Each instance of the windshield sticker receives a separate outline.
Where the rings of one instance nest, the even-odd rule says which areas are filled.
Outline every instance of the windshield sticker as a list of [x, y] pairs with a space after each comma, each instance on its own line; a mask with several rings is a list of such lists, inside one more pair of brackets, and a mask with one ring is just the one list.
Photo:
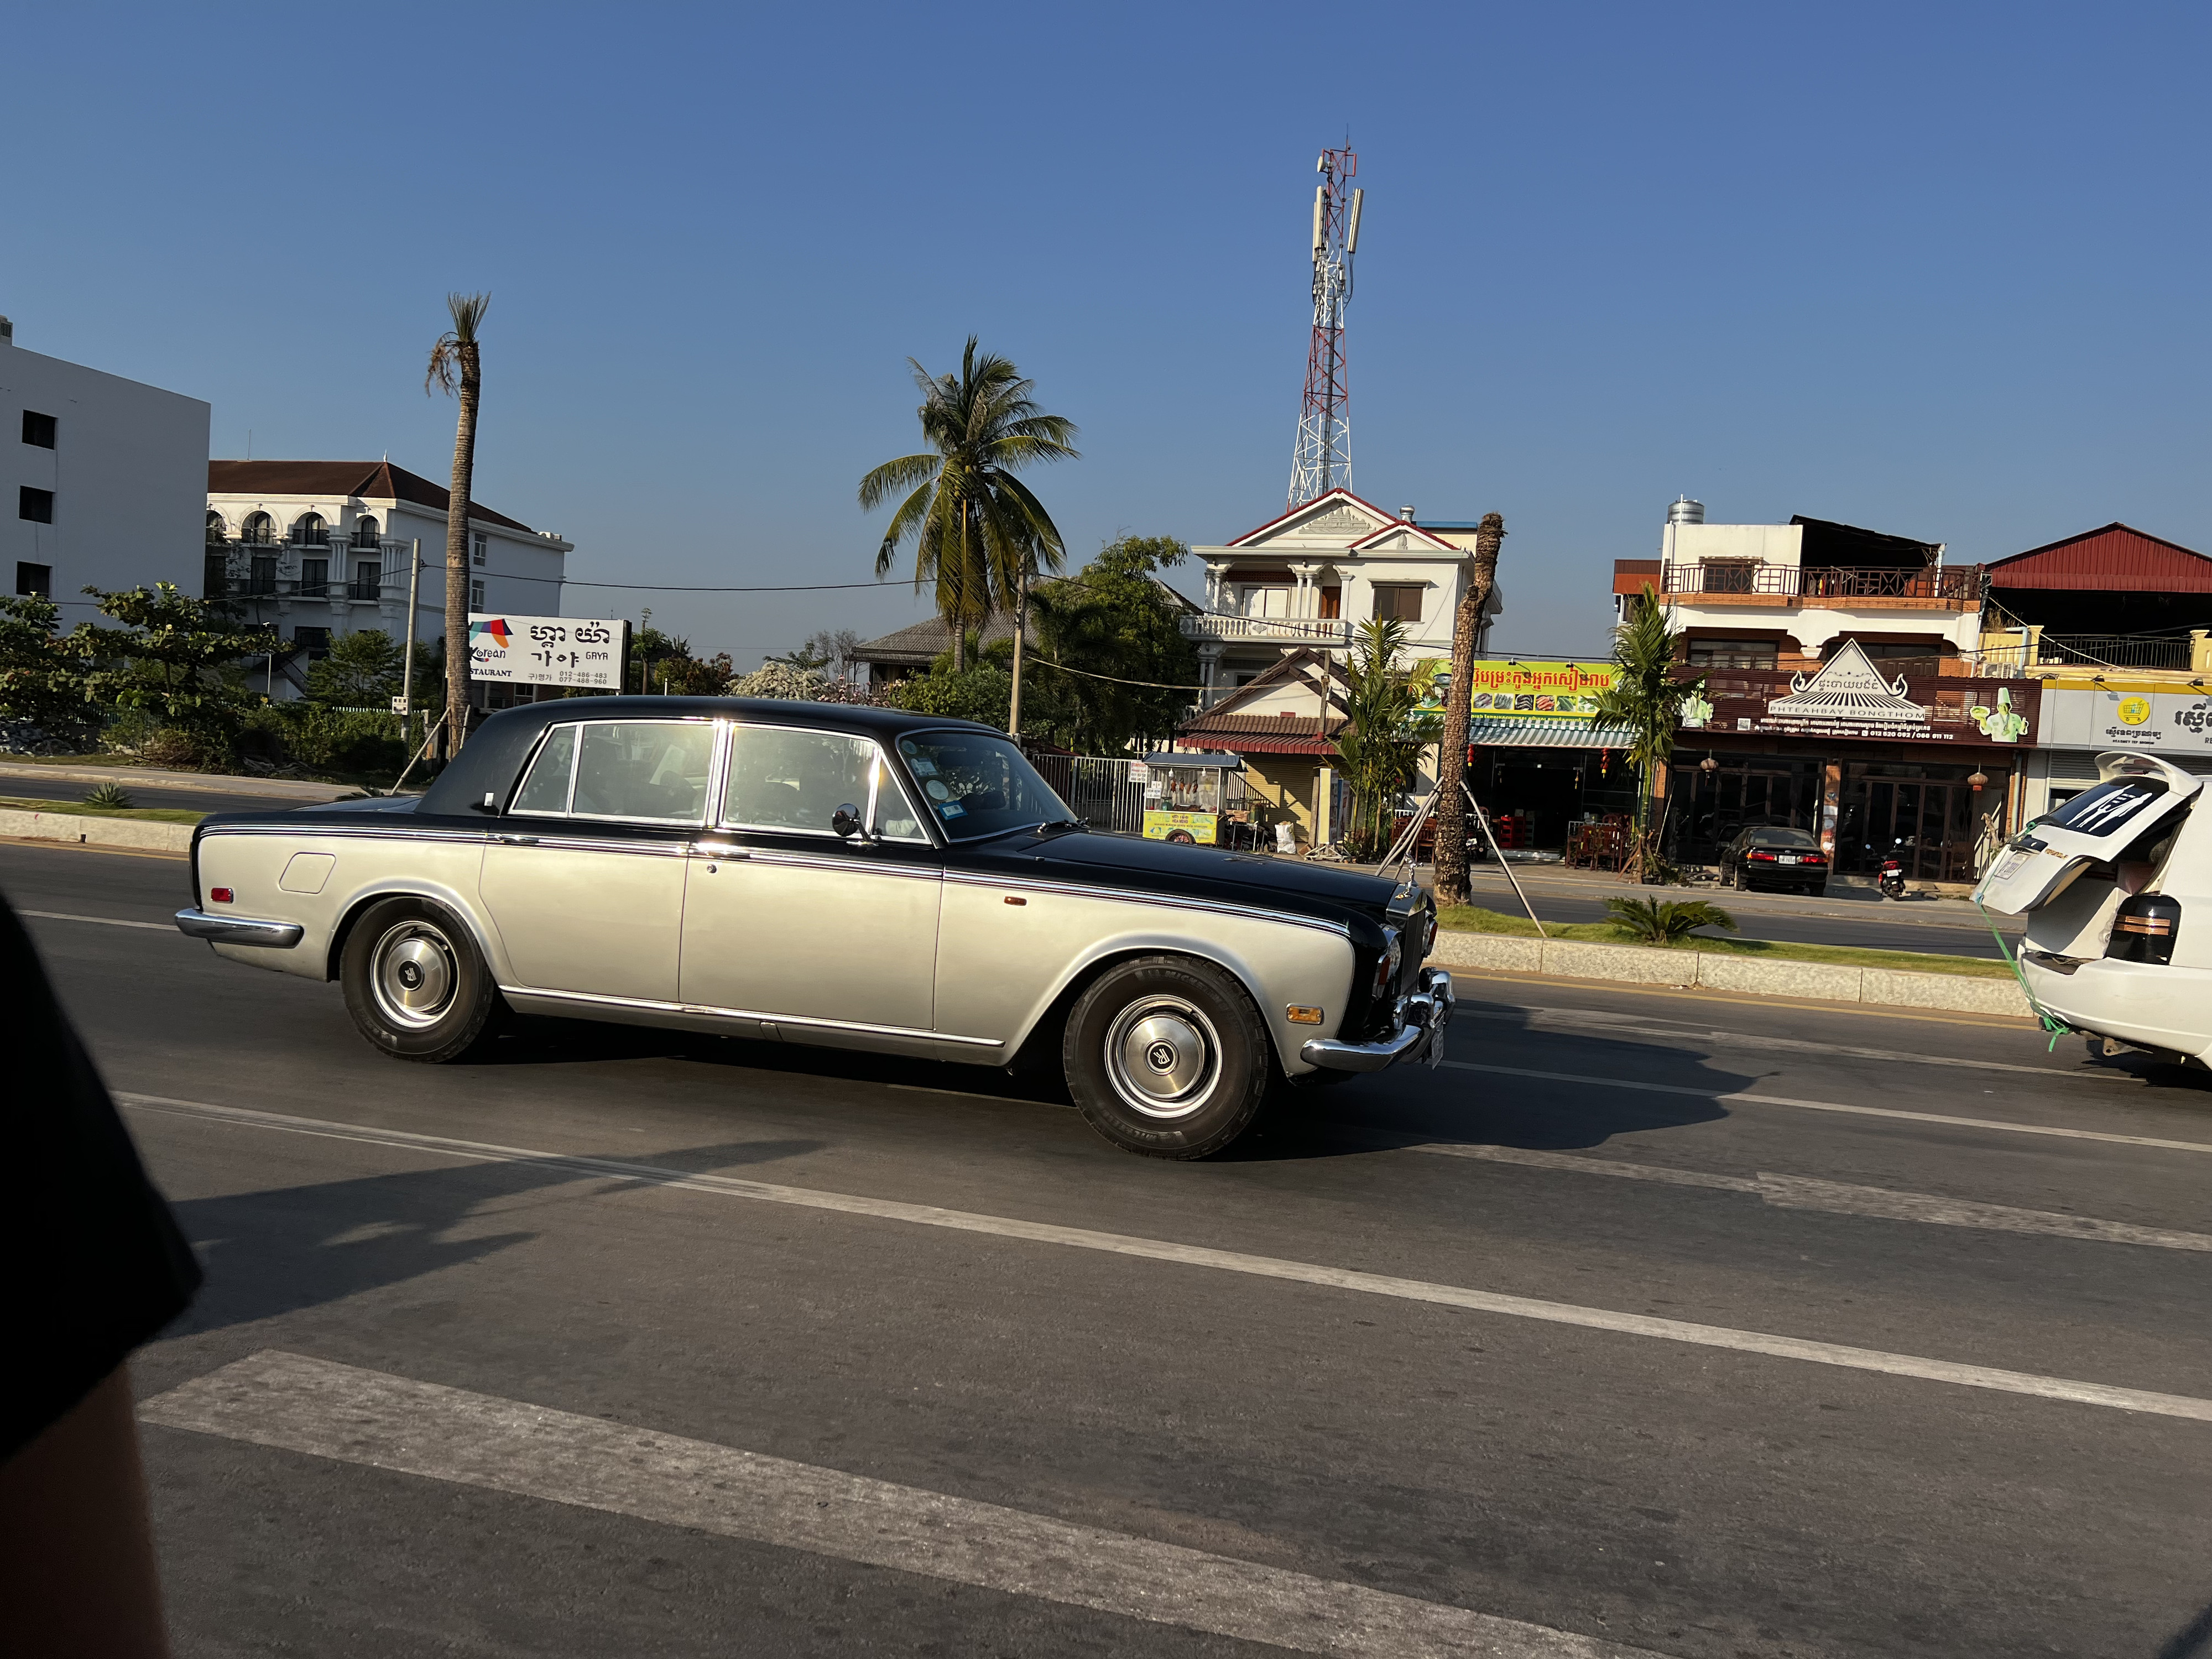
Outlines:
[[912, 769], [918, 777], [929, 778], [936, 775], [938, 769], [934, 763], [927, 758], [912, 755], [909, 750]]
[[953, 818], [964, 816], [964, 808], [957, 802], [947, 801], [939, 805], [939, 810], [944, 817]]
[[926, 793], [934, 800], [942, 802], [951, 799], [951, 790], [941, 779], [932, 777], [926, 781], [924, 787]]

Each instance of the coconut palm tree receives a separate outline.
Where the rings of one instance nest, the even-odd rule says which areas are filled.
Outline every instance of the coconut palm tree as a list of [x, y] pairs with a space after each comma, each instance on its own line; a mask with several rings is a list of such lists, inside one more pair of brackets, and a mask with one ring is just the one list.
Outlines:
[[425, 379], [426, 395], [434, 386], [450, 395], [455, 391], [455, 371], [459, 378], [459, 414], [452, 470], [447, 532], [445, 639], [447, 677], [447, 707], [450, 715], [446, 753], [458, 753], [466, 733], [470, 657], [467, 634], [470, 587], [469, 523], [475, 445], [482, 382], [478, 330], [491, 296], [449, 293], [447, 302], [453, 326], [434, 343]]
[[1672, 754], [1683, 704], [1702, 689], [1707, 676], [1680, 669], [1675, 663], [1676, 631], [1651, 584], [1646, 581], [1627, 621], [1615, 630], [1613, 686], [1598, 696], [1596, 720], [1629, 731], [1626, 755], [1639, 779], [1633, 848], [1626, 876], [1641, 881], [1652, 873], [1657, 860], [1657, 832], [1650, 814], [1655, 788]]
[[1465, 905], [1468, 898], [1466, 799], [1463, 782], [1469, 727], [1471, 670], [1482, 614], [1494, 588], [1498, 560], [1505, 532], [1502, 514], [1492, 512], [1480, 521], [1472, 556], [1466, 562], [1464, 594], [1455, 613], [1449, 674], [1449, 694], [1443, 717], [1438, 758], [1434, 875], [1438, 905]]
[[1057, 572], [1064, 561], [1064, 541], [1046, 509], [1013, 473], [1034, 463], [1076, 459], [1074, 423], [1042, 411], [1030, 396], [1035, 386], [1004, 357], [980, 352], [973, 336], [967, 340], [959, 373], [933, 377], [911, 357], [908, 364], [924, 399], [917, 411], [929, 450], [889, 461], [870, 471], [859, 484], [859, 504], [869, 511], [907, 490], [885, 531], [875, 560], [878, 578], [890, 573], [902, 542], [915, 541], [915, 583], [934, 582], [937, 608], [953, 629], [957, 669], [966, 668], [966, 631], [1011, 604], [1016, 613], [1010, 730], [1018, 732], [1020, 682], [1029, 587], [1041, 568]]

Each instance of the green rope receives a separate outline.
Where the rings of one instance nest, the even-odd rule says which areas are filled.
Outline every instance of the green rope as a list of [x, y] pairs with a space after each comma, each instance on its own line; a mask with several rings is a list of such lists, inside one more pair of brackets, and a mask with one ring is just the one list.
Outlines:
[[2002, 957], [2014, 973], [2042, 1028], [2051, 1035], [2046, 1052], [2054, 1051], [2059, 1036], [2081, 1033], [2044, 1007], [2033, 994], [2015, 957], [2006, 943], [2000, 928], [1977, 896], [1972, 901], [1989, 925]]

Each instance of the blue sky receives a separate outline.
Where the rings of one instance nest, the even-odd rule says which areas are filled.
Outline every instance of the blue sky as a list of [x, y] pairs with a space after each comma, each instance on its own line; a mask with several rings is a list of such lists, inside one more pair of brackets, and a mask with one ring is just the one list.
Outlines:
[[[1350, 329], [1355, 488], [1431, 518], [1506, 514], [1504, 647], [1588, 653], [1604, 640], [1611, 560], [1651, 555], [1666, 502], [1686, 490], [1726, 522], [1822, 516], [1948, 543], [1954, 560], [1992, 558], [2114, 519], [2212, 550], [2206, 471], [2206, 11], [2178, 6], [1148, 6], [1098, 8], [407, 6], [15, 9], [9, 23], [0, 301], [23, 345], [210, 399], [216, 454], [392, 459], [439, 479], [449, 465], [453, 405], [420, 390], [448, 289], [491, 291], [478, 495], [578, 544], [572, 576], [661, 583], [866, 580], [879, 528], [854, 502], [865, 469], [917, 446], [905, 356], [946, 368], [970, 331], [1034, 375], [1045, 405], [1079, 422], [1085, 459], [1034, 477], [1079, 559], [1120, 530], [1218, 543], [1280, 510], [1303, 378], [1314, 155], [1350, 131], [1369, 195]], [[882, 592], [657, 597], [653, 619], [746, 665], [825, 625], [883, 632], [924, 613], [903, 581]]]

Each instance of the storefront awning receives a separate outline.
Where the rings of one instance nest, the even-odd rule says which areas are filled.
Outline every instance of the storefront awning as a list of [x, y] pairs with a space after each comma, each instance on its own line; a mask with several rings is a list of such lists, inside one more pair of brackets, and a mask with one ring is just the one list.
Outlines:
[[1555, 747], [1588, 749], [1626, 749], [1633, 740], [1627, 729], [1604, 726], [1586, 719], [1474, 720], [1469, 724], [1469, 743], [1477, 746]]

